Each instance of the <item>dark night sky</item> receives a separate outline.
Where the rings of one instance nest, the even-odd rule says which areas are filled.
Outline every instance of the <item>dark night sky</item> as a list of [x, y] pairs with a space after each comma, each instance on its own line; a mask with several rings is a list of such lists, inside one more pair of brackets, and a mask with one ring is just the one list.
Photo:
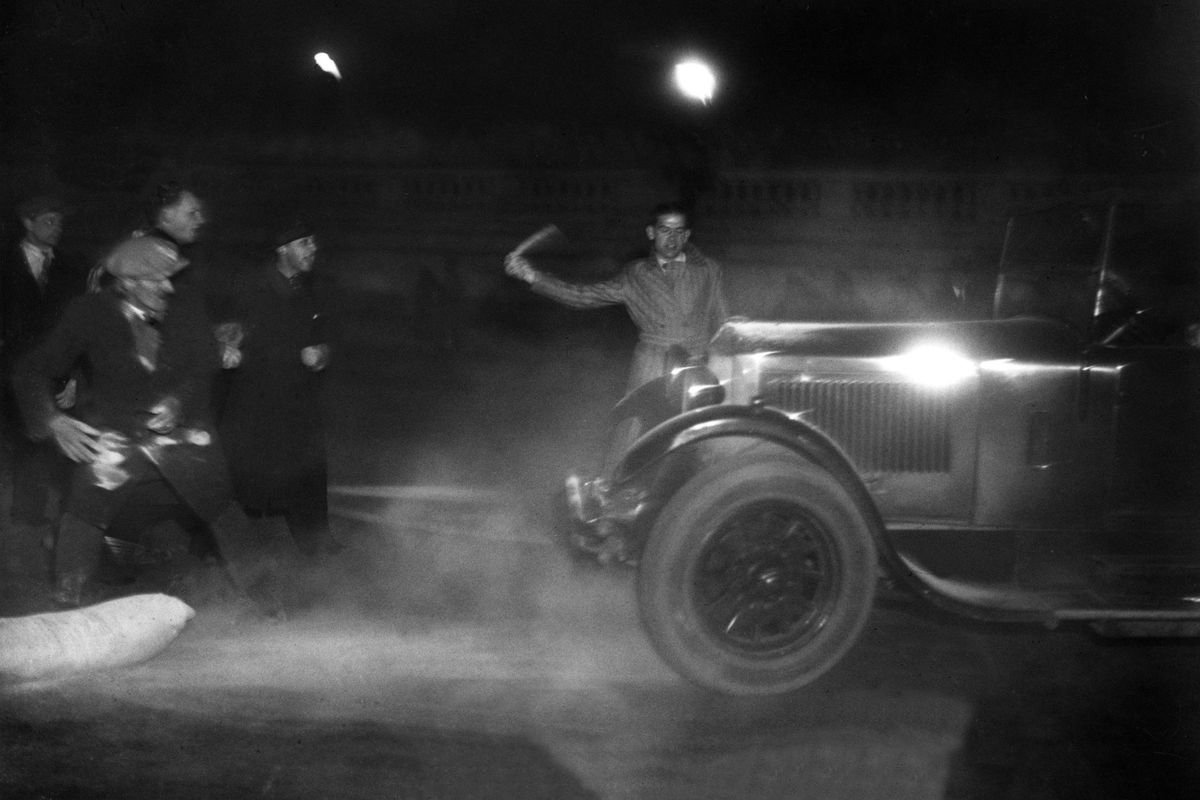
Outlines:
[[[6, 5], [3, 56], [6, 132], [15, 135], [77, 138], [138, 128], [170, 131], [221, 128], [280, 131], [317, 129], [332, 116], [351, 114], [372, 124], [483, 130], [525, 122], [642, 128], [682, 121], [795, 144], [797, 162], [854, 159], [857, 148], [888, 154], [972, 153], [976, 156], [1083, 152], [1079, 160], [1127, 157], [1131, 138], [1162, 151], [1161, 164], [1191, 166], [1200, 98], [1200, 4], [1193, 2], [1034, 2], [1030, 0], [817, 0], [604, 0], [598, 3], [563, 0], [256, 0], [121, 0], [17, 0]], [[722, 87], [713, 107], [687, 108], [665, 87], [668, 67], [687, 50], [706, 55], [721, 69]], [[339, 85], [316, 70], [310, 56], [325, 49], [337, 59], [345, 78]]]

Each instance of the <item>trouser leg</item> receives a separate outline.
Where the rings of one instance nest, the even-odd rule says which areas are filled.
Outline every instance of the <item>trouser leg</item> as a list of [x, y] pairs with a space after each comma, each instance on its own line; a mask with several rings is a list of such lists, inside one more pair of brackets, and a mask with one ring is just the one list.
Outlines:
[[144, 531], [140, 538], [147, 550], [159, 560], [168, 561], [178, 561], [190, 555], [191, 534], [190, 529], [191, 519], [166, 518], [155, 522]]
[[106, 540], [129, 543], [126, 558], [116, 560], [128, 578], [139, 577], [144, 579], [154, 572], [168, 573], [175, 568], [182, 570], [199, 562], [181, 559], [180, 550], [186, 552], [190, 538], [203, 530], [203, 522], [168, 482], [158, 477], [151, 477], [132, 484], [125, 492], [124, 498], [105, 530]]
[[104, 533], [99, 527], [67, 512], [60, 519], [55, 550], [55, 562], [56, 584], [55, 601], [63, 605], [78, 606], [82, 604], [84, 584], [95, 574], [101, 560]]
[[95, 572], [100, 563], [103, 545], [103, 530], [69, 512], [62, 516], [59, 523], [55, 554], [55, 568], [57, 574], [82, 574], [89, 577]]
[[22, 438], [14, 440], [13, 453], [13, 484], [11, 518], [16, 524], [39, 525], [47, 520], [46, 509], [51, 496], [51, 488], [61, 470], [56, 471], [54, 460], [57, 453], [44, 443], [34, 442]]
[[250, 521], [238, 503], [231, 503], [217, 518], [209, 522], [209, 530], [231, 578], [238, 589], [257, 603], [268, 613], [274, 614], [282, 610], [282, 601], [280, 597], [274, 560], [269, 541]]
[[267, 543], [252, 524], [242, 509], [235, 503], [231, 503], [217, 518], [209, 522], [209, 529], [221, 557], [238, 583], [243, 586], [251, 584], [264, 572], [269, 571], [267, 565], [271, 555]]
[[285, 510], [284, 515], [293, 539], [300, 552], [309, 557], [314, 557], [323, 552], [329, 552], [336, 549], [330, 530], [327, 497], [323, 484], [318, 491], [315, 486], [306, 496], [305, 501], [296, 504]]
[[149, 562], [144, 568], [146, 584], [191, 603], [197, 598], [204, 565], [203, 559], [193, 553], [192, 540], [197, 531], [191, 527], [192, 518], [176, 519], [172, 518], [158, 521], [142, 534], [140, 538], [148, 553]]

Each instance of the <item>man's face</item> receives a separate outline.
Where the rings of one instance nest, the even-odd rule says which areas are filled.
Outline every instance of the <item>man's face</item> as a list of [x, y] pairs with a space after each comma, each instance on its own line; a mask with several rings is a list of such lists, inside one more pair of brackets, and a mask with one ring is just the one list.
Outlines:
[[51, 248], [56, 247], [63, 231], [63, 215], [55, 211], [49, 211], [30, 218], [26, 218], [22, 220], [25, 228], [27, 240], [36, 246], [42, 248]]
[[169, 297], [173, 292], [173, 286], [170, 278], [146, 279], [122, 278], [119, 283], [123, 294], [128, 301], [140, 309], [156, 317], [161, 317], [166, 312]]
[[658, 257], [669, 260], [676, 258], [686, 243], [690, 234], [685, 215], [678, 213], [669, 213], [658, 216], [655, 225], [646, 227], [647, 236], [653, 243], [653, 250]]
[[184, 191], [174, 205], [161, 208], [158, 217], [158, 227], [180, 243], [185, 244], [193, 242], [197, 239], [201, 228], [206, 222], [202, 205], [197, 197], [191, 193]]
[[313, 268], [318, 248], [316, 238], [312, 236], [307, 236], [290, 242], [278, 248], [277, 251], [285, 263], [290, 266], [292, 270], [299, 272], [310, 272]]

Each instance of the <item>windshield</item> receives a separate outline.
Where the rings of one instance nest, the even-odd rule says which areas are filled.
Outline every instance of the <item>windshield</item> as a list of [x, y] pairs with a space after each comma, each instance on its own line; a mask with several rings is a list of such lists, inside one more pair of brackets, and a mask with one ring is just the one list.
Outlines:
[[1152, 309], [1163, 322], [1178, 325], [1195, 320], [1197, 304], [1197, 275], [1200, 262], [1200, 214], [1196, 203], [1164, 203], [1124, 204], [1117, 209], [1107, 272], [1123, 281], [1133, 304], [1140, 309]]
[[1106, 209], [1100, 204], [1083, 206], [1069, 205], [1013, 217], [1010, 227], [1004, 255], [1005, 266], [1013, 270], [1055, 270], [1097, 267], [1104, 243]]
[[1100, 335], [1139, 311], [1154, 323], [1164, 340], [1194, 320], [1197, 306], [1197, 266], [1200, 262], [1200, 218], [1196, 203], [1160, 202], [1122, 202], [1112, 215], [1112, 234], [1107, 236], [1109, 209], [1102, 203], [1064, 205], [1012, 217], [1009, 224], [993, 310], [997, 318], [1025, 315], [1049, 316], [1069, 322], [1080, 330]]
[[1089, 205], [1066, 205], [1015, 216], [1010, 220], [1002, 260], [994, 310], [997, 318], [1025, 315], [1047, 316], [1065, 320], [1083, 331], [1087, 328], [1093, 315], [1104, 241], [1106, 210], [1102, 204]]

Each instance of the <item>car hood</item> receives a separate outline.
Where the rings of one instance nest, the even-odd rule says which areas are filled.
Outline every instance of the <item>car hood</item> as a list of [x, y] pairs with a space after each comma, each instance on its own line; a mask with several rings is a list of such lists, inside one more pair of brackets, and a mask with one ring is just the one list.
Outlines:
[[753, 353], [771, 353], [817, 357], [872, 357], [893, 355], [917, 347], [934, 344], [951, 346], [968, 358], [983, 359], [1022, 357], [1053, 360], [1077, 357], [1082, 344], [1082, 336], [1070, 325], [1061, 321], [1043, 318], [1015, 318], [1006, 320], [915, 323], [816, 323], [760, 321], [731, 321], [722, 326], [710, 344], [710, 352], [716, 355], [735, 355]]

